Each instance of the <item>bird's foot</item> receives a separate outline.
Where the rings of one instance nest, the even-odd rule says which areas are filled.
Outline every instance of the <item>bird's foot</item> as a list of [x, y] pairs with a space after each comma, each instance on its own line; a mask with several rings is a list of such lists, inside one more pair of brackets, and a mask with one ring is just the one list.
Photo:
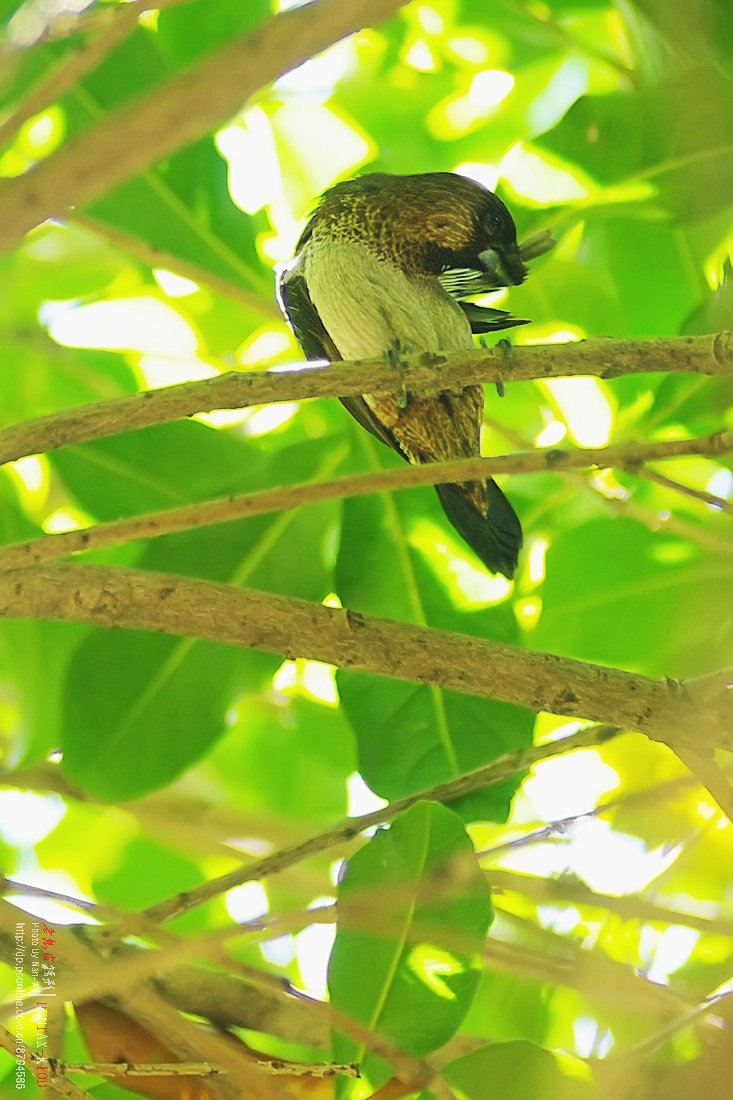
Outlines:
[[405, 371], [404, 357], [414, 352], [415, 348], [409, 340], [396, 340], [390, 347], [386, 349], [385, 356], [388, 361], [398, 372], [400, 379], [400, 388], [396, 394], [395, 399], [399, 408], [403, 410], [407, 407], [409, 396], [405, 383], [404, 375]]
[[[509, 369], [513, 368], [515, 364], [515, 360], [514, 347], [510, 339], [506, 338], [502, 338], [496, 343], [496, 348], [501, 350], [506, 364]], [[496, 389], [499, 396], [501, 397], [505, 396], [504, 380], [500, 378], [496, 383]]]

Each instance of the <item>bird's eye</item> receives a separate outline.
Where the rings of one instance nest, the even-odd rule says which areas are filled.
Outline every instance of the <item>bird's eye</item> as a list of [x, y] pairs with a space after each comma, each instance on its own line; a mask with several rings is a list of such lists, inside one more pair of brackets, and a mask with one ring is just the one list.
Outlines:
[[488, 225], [490, 229], [494, 232], [499, 232], [502, 224], [500, 216], [496, 213], [493, 213], [488, 215]]

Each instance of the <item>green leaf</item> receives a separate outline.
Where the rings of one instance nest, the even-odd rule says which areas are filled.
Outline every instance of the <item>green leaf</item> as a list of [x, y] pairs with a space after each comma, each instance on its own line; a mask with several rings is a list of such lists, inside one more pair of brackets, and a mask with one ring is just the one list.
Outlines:
[[[525, 1041], [505, 1042], [483, 1047], [448, 1064], [442, 1071], [442, 1075], [451, 1086], [458, 1090], [461, 1100], [485, 1100], [492, 1090], [504, 1100], [590, 1100], [598, 1094], [588, 1082], [563, 1073], [559, 1062], [550, 1052]], [[421, 1100], [430, 1100], [432, 1093], [421, 1093]]]
[[245, 804], [249, 813], [275, 816], [280, 822], [301, 820], [313, 826], [317, 823], [327, 824], [345, 815], [346, 779], [355, 769], [354, 755], [349, 728], [340, 709], [301, 696], [261, 697], [250, 695], [238, 700], [236, 720], [213, 750], [208, 763], [235, 804]]
[[227, 165], [208, 138], [189, 146], [144, 174], [125, 183], [87, 208], [85, 212], [97, 219], [149, 244], [154, 248], [195, 265], [202, 271], [261, 295], [263, 314], [273, 313], [273, 279], [271, 269], [261, 264], [255, 246], [254, 221], [233, 204], [227, 187]]
[[[156, 249], [191, 264], [234, 287], [253, 291], [252, 304], [261, 295], [263, 313], [273, 313], [272, 270], [260, 262], [255, 246], [254, 221], [235, 206], [228, 192], [226, 162], [216, 151], [212, 139], [208, 137], [188, 145], [85, 207], [84, 213]], [[165, 35], [162, 39], [141, 27], [76, 86], [63, 102], [69, 135], [79, 135], [101, 117], [126, 103], [131, 98], [152, 90], [171, 75], [170, 57], [177, 52]], [[239, 22], [249, 23], [246, 6], [240, 6]], [[191, 10], [202, 17], [205, 10], [194, 4]]]
[[[596, 324], [586, 331], [628, 335], [638, 337], [676, 333], [680, 330], [691, 298], [700, 293], [704, 283], [702, 276], [702, 258], [698, 268], [690, 264], [690, 241], [683, 233], [671, 234], [662, 225], [632, 217], [610, 216], [590, 228], [585, 237], [583, 249], [589, 266], [595, 271], [603, 271], [614, 288], [617, 308], [625, 321], [621, 330], [610, 329], [607, 325]], [[650, 271], [655, 274], [650, 289]]]
[[730, 556], [707, 551], [692, 542], [663, 532], [652, 532], [634, 520], [622, 518], [599, 518], [555, 537], [547, 554], [546, 579], [542, 589], [543, 611], [531, 640], [537, 649], [654, 675], [687, 676], [725, 665], [733, 659], [733, 611], [721, 598], [721, 592], [731, 591], [733, 568]]
[[[454, 553], [458, 561], [465, 553], [440, 509], [432, 488], [345, 501], [341, 543], [336, 571], [337, 590], [344, 604], [356, 610], [513, 644], [519, 643], [519, 630], [508, 602], [477, 609], [456, 591], [449, 567]], [[371, 787], [383, 797], [393, 799], [412, 794], [463, 773], [531, 743], [534, 720], [529, 710], [441, 689], [341, 671], [337, 677], [342, 704], [358, 740], [360, 771]], [[454, 806], [466, 818], [505, 819], [517, 780], [487, 788]], [[489, 592], [490, 578], [477, 562], [476, 594], [480, 600], [482, 587]], [[434, 546], [447, 543], [451, 550], [436, 556]], [[371, 456], [393, 460], [374, 445]]]
[[111, 862], [106, 871], [95, 878], [95, 893], [102, 902], [124, 908], [142, 909], [166, 897], [191, 888], [202, 880], [200, 867], [192, 860], [169, 848], [140, 837], [135, 837], [123, 848], [119, 860]]
[[[416, 793], [476, 768], [531, 742], [533, 719], [523, 708], [435, 688], [362, 675], [340, 672], [337, 677], [342, 704], [357, 738], [359, 750], [359, 771], [376, 794], [390, 800]], [[451, 805], [465, 820], [484, 819], [502, 821], [508, 816], [511, 801], [521, 775], [463, 797]]]
[[[329, 968], [329, 988], [333, 1007], [414, 1055], [424, 1055], [442, 1045], [455, 1033], [472, 1001], [481, 972], [481, 949], [491, 917], [489, 890], [475, 860], [473, 848], [457, 816], [437, 803], [421, 802], [397, 817], [388, 830], [381, 830], [350, 859], [338, 892], [339, 922]], [[387, 1067], [351, 1037], [336, 1032], [334, 1055], [337, 1061], [360, 1061], [365, 1074], [374, 1086], [389, 1076]]]
[[[227, 728], [227, 714], [240, 692], [261, 690], [280, 664], [279, 656], [201, 641], [130, 631], [93, 630], [76, 651], [68, 675], [63, 725], [64, 765], [70, 777], [101, 799], [129, 798], [164, 785], [205, 753]], [[68, 487], [84, 507], [102, 520], [245, 489], [263, 488], [283, 481], [330, 475], [337, 470], [339, 451], [324, 458], [320, 444], [312, 440], [268, 455], [253, 441], [184, 421], [85, 445], [56, 454], [55, 459]], [[139, 558], [139, 567], [276, 590], [305, 599], [320, 599], [329, 588], [330, 576], [324, 543], [330, 525], [336, 523], [337, 505], [323, 504], [153, 539]]]
[[113, 635], [92, 632], [76, 651], [67, 675], [64, 709], [63, 765], [68, 776], [97, 798], [111, 801], [133, 798], [165, 785], [197, 759], [226, 728], [226, 714], [235, 694], [234, 672], [239, 663], [237, 650], [229, 646], [125, 630]]
[[661, 199], [673, 216], [682, 220], [694, 220], [709, 216], [729, 205], [733, 186], [733, 83], [714, 66], [703, 66], [679, 72], [653, 86], [601, 96], [581, 96], [558, 125], [535, 140], [550, 151], [579, 166], [605, 186], [644, 177], [659, 187]]

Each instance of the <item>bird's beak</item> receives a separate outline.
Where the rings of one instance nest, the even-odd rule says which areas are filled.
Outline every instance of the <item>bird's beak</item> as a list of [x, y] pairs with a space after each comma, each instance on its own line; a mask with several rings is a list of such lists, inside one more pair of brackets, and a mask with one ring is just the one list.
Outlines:
[[522, 260], [518, 245], [514, 243], [499, 249], [489, 248], [479, 254], [479, 259], [486, 270], [498, 286], [518, 285], [523, 282], [527, 274], [527, 269]]

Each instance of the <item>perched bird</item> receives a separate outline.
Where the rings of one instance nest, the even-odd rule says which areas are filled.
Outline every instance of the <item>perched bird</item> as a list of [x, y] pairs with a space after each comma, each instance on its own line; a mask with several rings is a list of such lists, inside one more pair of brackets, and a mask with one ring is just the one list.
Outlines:
[[[513, 219], [501, 199], [477, 182], [453, 173], [441, 172], [401, 176], [378, 173], [337, 184], [324, 194], [298, 242], [295, 259], [278, 274], [278, 297], [307, 359], [367, 359], [385, 354], [399, 363], [400, 353], [439, 352], [474, 347], [473, 335], [525, 323], [504, 312], [463, 300], [498, 287], [522, 283], [527, 273], [522, 254], [530, 258], [552, 246], [546, 234], [532, 240], [520, 255]], [[479, 455], [484, 401], [483, 386], [473, 385], [427, 397], [410, 395], [345, 397], [342, 403], [361, 425], [413, 464]], [[488, 569], [512, 577], [522, 543], [522, 528], [513, 508], [493, 479], [435, 486], [447, 518]]]

